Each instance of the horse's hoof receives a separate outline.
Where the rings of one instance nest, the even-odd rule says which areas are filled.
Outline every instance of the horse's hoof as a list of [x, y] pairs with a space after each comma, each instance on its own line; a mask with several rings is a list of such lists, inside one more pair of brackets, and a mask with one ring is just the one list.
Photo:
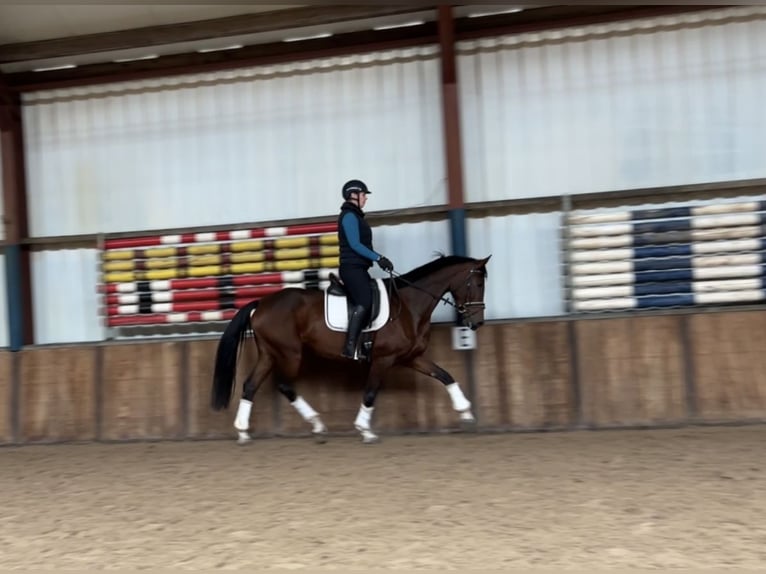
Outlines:
[[314, 439], [317, 444], [323, 444], [327, 442], [327, 433], [325, 432], [315, 432], [317, 433], [313, 433]]
[[460, 427], [463, 431], [468, 432], [476, 432], [476, 428], [477, 426], [475, 418], [460, 418]]
[[380, 438], [375, 435], [371, 435], [373, 436], [364, 436], [362, 439], [363, 444], [377, 444], [380, 442]]
[[476, 420], [461, 420], [460, 425], [461, 429], [466, 432], [476, 432], [477, 426]]
[[246, 432], [241, 431], [238, 433], [237, 444], [241, 446], [249, 444], [252, 440], [252, 437]]

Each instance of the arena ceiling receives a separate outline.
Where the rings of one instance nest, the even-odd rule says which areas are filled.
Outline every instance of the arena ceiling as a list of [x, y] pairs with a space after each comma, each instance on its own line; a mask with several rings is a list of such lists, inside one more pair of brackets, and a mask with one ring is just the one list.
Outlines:
[[[406, 24], [414, 18], [433, 21], [437, 17], [432, 5], [412, 3], [400, 5], [321, 5], [241, 3], [237, 4], [152, 4], [142, 0], [134, 0], [111, 4], [73, 4], [65, 2], [36, 3], [32, 2], [0, 3], [0, 70], [10, 72], [76, 64], [80, 65], [93, 63], [224, 48], [234, 45], [275, 42], [287, 39], [339, 33]], [[472, 10], [479, 11], [487, 7], [477, 6]], [[491, 10], [508, 8], [495, 6]]]
[[[399, 4], [369, 2], [357, 5], [229, 3], [157, 4], [144, 0], [123, 0], [119, 3], [28, 0], [24, 2], [0, 0], [0, 77], [0, 83], [18, 89], [34, 89], [40, 87], [140, 77], [249, 62], [288, 59], [298, 53], [313, 54], [349, 53], [360, 47], [391, 46], [438, 41], [438, 5], [426, 2]], [[679, 6], [573, 5], [516, 4], [452, 5], [457, 37], [570, 24], [625, 18], [642, 11], [679, 10]]]

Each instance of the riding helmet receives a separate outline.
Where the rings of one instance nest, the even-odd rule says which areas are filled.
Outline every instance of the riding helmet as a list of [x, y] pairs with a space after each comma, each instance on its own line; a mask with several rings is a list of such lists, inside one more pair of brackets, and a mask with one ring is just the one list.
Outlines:
[[360, 193], [369, 194], [371, 193], [364, 182], [357, 179], [353, 179], [346, 182], [343, 186], [342, 191], [342, 195], [345, 200], [349, 200], [351, 193]]

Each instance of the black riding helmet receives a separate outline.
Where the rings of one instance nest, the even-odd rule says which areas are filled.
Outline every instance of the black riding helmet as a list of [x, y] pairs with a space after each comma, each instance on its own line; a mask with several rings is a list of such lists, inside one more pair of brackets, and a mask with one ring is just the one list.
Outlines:
[[343, 186], [342, 191], [342, 195], [345, 200], [349, 200], [352, 193], [360, 193], [369, 194], [371, 193], [364, 182], [360, 180], [354, 179], [346, 182]]

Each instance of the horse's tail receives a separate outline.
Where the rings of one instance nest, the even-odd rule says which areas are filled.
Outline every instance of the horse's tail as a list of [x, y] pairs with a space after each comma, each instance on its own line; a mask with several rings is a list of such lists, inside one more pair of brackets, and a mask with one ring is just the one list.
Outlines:
[[240, 308], [227, 326], [219, 341], [216, 354], [211, 397], [211, 405], [214, 410], [221, 410], [228, 407], [231, 397], [234, 385], [239, 347], [249, 331], [252, 331], [250, 320], [251, 313], [258, 307], [258, 301], [253, 301]]

